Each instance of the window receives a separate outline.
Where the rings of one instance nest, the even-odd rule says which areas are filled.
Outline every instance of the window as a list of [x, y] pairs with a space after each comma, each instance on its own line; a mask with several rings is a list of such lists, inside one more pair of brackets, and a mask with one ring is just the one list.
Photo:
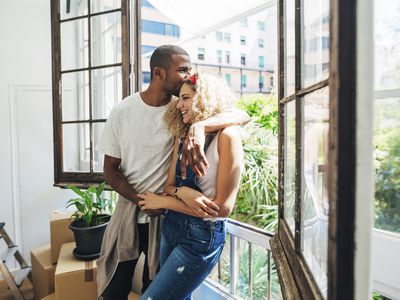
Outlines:
[[[129, 14], [128, 8], [124, 0], [122, 6], [108, 5], [103, 5], [99, 2], [87, 1], [81, 1], [74, 11], [66, 11], [65, 7], [60, 5], [60, 1], [52, 0], [52, 7], [52, 37], [53, 59], [53, 90], [61, 92], [53, 94], [54, 144], [55, 174], [54, 179], [56, 185], [63, 185], [73, 182], [82, 182], [89, 184], [104, 181], [103, 174], [103, 156], [94, 149], [105, 122], [113, 106], [131, 93], [129, 78], [122, 79], [122, 73], [129, 74], [129, 48], [123, 48], [122, 44], [130, 45], [127, 27], [122, 30], [122, 26], [129, 26], [122, 23], [121, 15]], [[88, 10], [94, 14], [88, 14]]]
[[264, 68], [264, 56], [259, 56], [258, 59], [258, 63], [260, 68]]
[[258, 39], [258, 47], [260, 48], [264, 48], [264, 39]]
[[145, 32], [161, 35], [177, 37], [181, 36], [180, 35], [180, 31], [178, 26], [173, 24], [169, 24], [165, 23], [146, 20], [142, 20], [142, 31]]
[[218, 31], [216, 33], [216, 40], [222, 42], [223, 40], [223, 33]]
[[246, 65], [246, 55], [245, 54], [241, 54], [240, 61], [242, 66], [243, 64], [243, 66]]
[[265, 31], [265, 22], [261, 21], [257, 21], [257, 26], [260, 31]]
[[[280, 138], [281, 152], [279, 181], [279, 198], [281, 211], [279, 221], [279, 233], [277, 238], [281, 241], [290, 241], [290, 243], [281, 242], [286, 256], [291, 257], [289, 265], [291, 275], [299, 286], [308, 290], [310, 284], [303, 282], [304, 277], [297, 275], [302, 272], [309, 274], [314, 278], [317, 287], [315, 296], [304, 296], [310, 299], [327, 297], [328, 227], [329, 206], [327, 185], [328, 167], [328, 135], [330, 126], [328, 81], [318, 73], [309, 74], [308, 67], [317, 68], [328, 62], [329, 54], [323, 55], [322, 49], [317, 47], [312, 53], [309, 49], [309, 41], [318, 40], [313, 36], [323, 28], [322, 17], [329, 12], [329, 0], [323, 0], [317, 10], [310, 2], [298, 2], [294, 0], [280, 1], [280, 10], [284, 13], [282, 22], [279, 29], [284, 35], [280, 45], [280, 50], [294, 45], [294, 41], [301, 44], [295, 51], [294, 61], [290, 61], [285, 56], [280, 56], [280, 64], [281, 68], [279, 97]], [[284, 83], [290, 75], [295, 77], [295, 86], [293, 90], [287, 88]], [[259, 68], [264, 68], [264, 56], [258, 56]], [[284, 27], [292, 24], [300, 25], [293, 31]], [[265, 30], [264, 22], [258, 21], [258, 30]], [[289, 64], [293, 64], [295, 68], [288, 68]], [[301, 37], [302, 32], [305, 38], [303, 43]], [[302, 20], [296, 24], [295, 20]], [[305, 53], [313, 57], [306, 57]], [[296, 4], [301, 7], [296, 9]], [[309, 86], [314, 87], [305, 90]], [[308, 268], [300, 267], [304, 265]]]
[[146, 72], [142, 72], [142, 82], [145, 84], [149, 84], [151, 80], [151, 72], [145, 71]]
[[226, 73], [225, 76], [226, 82], [229, 84], [227, 85], [231, 85], [231, 74], [230, 73]]
[[230, 54], [231, 56], [230, 51], [226, 51], [225, 54], [225, 60], [226, 64], [230, 64]]
[[246, 36], [240, 36], [240, 41], [241, 45], [246, 45]]
[[239, 22], [240, 27], [244, 28], [248, 26], [247, 18], [242, 18]]
[[222, 50], [218, 50], [217, 49], [216, 54], [217, 61], [219, 64], [222, 63]]
[[264, 84], [265, 80], [263, 75], [260, 75], [259, 78], [259, 89], [261, 93], [263, 89], [264, 88]]
[[153, 46], [142, 45], [142, 54], [151, 53], [156, 49], [156, 48], [157, 47]]
[[229, 33], [224, 33], [224, 42], [229, 43], [231, 43], [231, 34]]
[[244, 73], [241, 77], [241, 84], [242, 88], [246, 88], [247, 86], [247, 75], [245, 74]]
[[204, 60], [205, 58], [205, 48], [198, 48], [197, 55], [197, 59], [200, 60]]
[[141, 4], [143, 8], [144, 7], [154, 8], [154, 6], [147, 0], [141, 0]]

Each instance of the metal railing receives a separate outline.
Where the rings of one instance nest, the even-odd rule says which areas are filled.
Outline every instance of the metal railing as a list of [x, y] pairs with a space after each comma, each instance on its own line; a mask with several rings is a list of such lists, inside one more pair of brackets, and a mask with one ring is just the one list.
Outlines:
[[[271, 270], [272, 260], [269, 240], [273, 237], [273, 233], [267, 231], [248, 224], [231, 219], [227, 220], [227, 245], [224, 247], [230, 249], [225, 249], [214, 271], [206, 280], [207, 284], [220, 291], [226, 295], [225, 299], [253, 299], [254, 289], [254, 277], [260, 274], [254, 274], [253, 265], [254, 256], [256, 247], [258, 248], [257, 255], [265, 251], [262, 255], [266, 255], [266, 275], [265, 282], [266, 290], [265, 299], [271, 300]], [[243, 277], [240, 273], [245, 263], [240, 267], [241, 261], [247, 253], [247, 272], [245, 277], [247, 282], [243, 283]], [[223, 266], [225, 258], [228, 258], [229, 264], [229, 278], [227, 281], [226, 274], [224, 279], [224, 269], [226, 272], [227, 266]], [[247, 287], [246, 295], [242, 292], [246, 289], [245, 284]], [[243, 247], [243, 243], [249, 248]], [[241, 293], [238, 288], [242, 289]]]

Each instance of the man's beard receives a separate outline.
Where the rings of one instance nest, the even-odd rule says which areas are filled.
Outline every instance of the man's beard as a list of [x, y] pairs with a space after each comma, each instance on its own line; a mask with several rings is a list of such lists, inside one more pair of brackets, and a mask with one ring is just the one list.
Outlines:
[[[166, 88], [166, 93], [169, 97], [174, 96], [179, 97], [179, 93], [181, 84], [180, 85], [179, 83], [177, 87], [173, 89], [174, 88]], [[169, 79], [169, 78], [167, 74], [166, 79], [167, 84]]]

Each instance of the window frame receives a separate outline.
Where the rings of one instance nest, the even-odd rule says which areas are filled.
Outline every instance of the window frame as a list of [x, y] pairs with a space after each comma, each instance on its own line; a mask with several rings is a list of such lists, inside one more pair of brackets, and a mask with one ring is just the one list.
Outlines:
[[[54, 186], [65, 187], [72, 183], [81, 187], [86, 187], [92, 184], [99, 183], [104, 181], [104, 176], [103, 172], [94, 172], [93, 167], [94, 147], [92, 131], [92, 125], [96, 123], [104, 123], [107, 119], [93, 119], [91, 113], [88, 120], [62, 121], [62, 109], [61, 78], [62, 74], [69, 72], [88, 71], [89, 75], [89, 104], [90, 108], [92, 104], [91, 85], [91, 71], [111, 67], [121, 67], [122, 95], [123, 99], [131, 93], [130, 70], [130, 37], [129, 24], [130, 8], [129, 0], [121, 0], [121, 8], [91, 13], [91, 1], [88, 1], [88, 9], [87, 14], [71, 18], [60, 20], [60, 0], [51, 0], [51, 32], [52, 54], [52, 87], [53, 109], [53, 129], [54, 151]], [[121, 12], [121, 62], [112, 64], [106, 64], [95, 66], [91, 66], [91, 33], [90, 18], [116, 12]], [[61, 70], [61, 25], [63, 22], [85, 19], [89, 20], [88, 31], [88, 43], [89, 47], [88, 54], [88, 67], [65, 70]], [[90, 165], [89, 172], [65, 172], [63, 169], [63, 143], [62, 124], [81, 124], [89, 123], [90, 157]]]
[[[306, 88], [301, 87], [302, 34], [301, 19], [303, 1], [295, 0], [295, 92], [291, 95], [285, 95], [284, 75], [285, 69], [285, 0], [278, 0], [278, 68], [279, 146], [278, 184], [279, 210], [278, 232], [271, 241], [272, 253], [274, 257], [284, 299], [298, 299], [299, 295], [303, 299], [324, 299], [301, 251], [301, 225], [302, 209], [301, 192], [303, 168], [302, 163], [302, 125], [303, 121], [302, 102], [303, 96], [329, 86], [329, 119], [328, 188], [329, 208], [327, 268], [327, 299], [350, 299], [354, 296], [355, 284], [354, 274], [355, 262], [355, 218], [356, 132], [355, 124], [356, 116], [356, 42], [356, 1], [330, 0], [329, 47], [329, 77]], [[284, 217], [284, 124], [285, 104], [295, 100], [296, 110], [296, 178], [295, 217], [295, 231], [294, 238]]]

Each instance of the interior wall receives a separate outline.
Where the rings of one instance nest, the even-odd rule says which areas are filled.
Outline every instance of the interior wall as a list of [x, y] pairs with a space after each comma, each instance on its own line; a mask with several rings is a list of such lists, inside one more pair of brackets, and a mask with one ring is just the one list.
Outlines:
[[[12, 1], [0, 1], [0, 32], [1, 40], [0, 45], [0, 135], [1, 139], [0, 156], [0, 189], [2, 193], [2, 198], [0, 202], [0, 222], [5, 222], [7, 231], [22, 250], [25, 258], [29, 260], [29, 253], [32, 248], [49, 242], [49, 216], [52, 209], [64, 207], [67, 199], [73, 194], [69, 191], [53, 187], [53, 141], [51, 79], [51, 45], [50, 0], [16, 0]], [[0, 242], [2, 248], [4, 243]]]

